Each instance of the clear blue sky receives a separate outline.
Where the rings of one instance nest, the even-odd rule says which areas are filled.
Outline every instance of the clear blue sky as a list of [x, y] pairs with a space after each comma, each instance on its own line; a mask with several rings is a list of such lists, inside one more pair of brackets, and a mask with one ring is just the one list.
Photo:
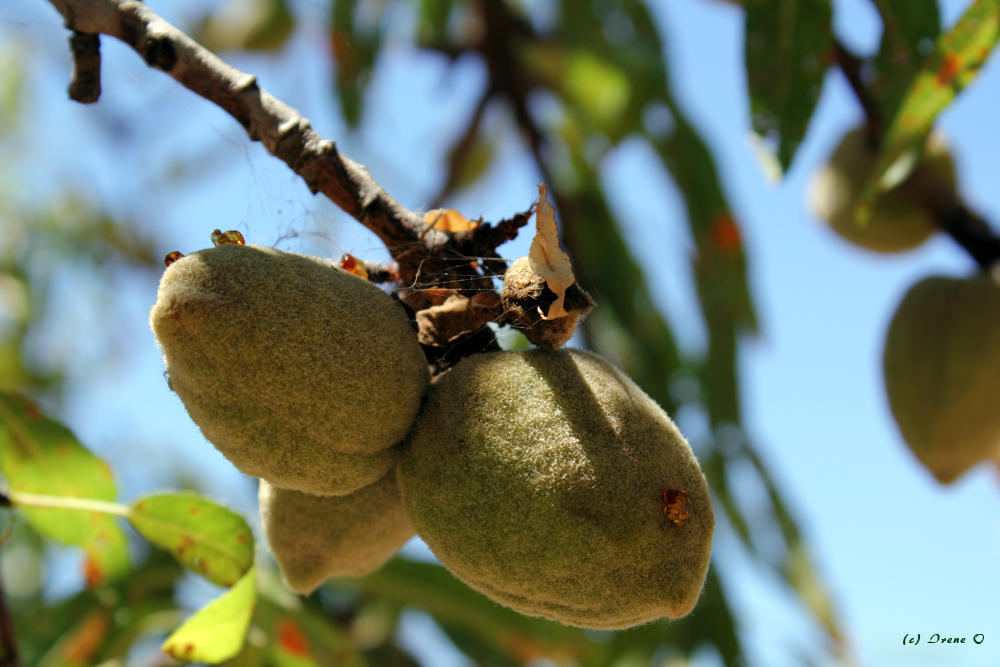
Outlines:
[[[656, 4], [678, 96], [709, 141], [745, 231], [752, 287], [762, 324], [759, 339], [745, 342], [741, 368], [747, 427], [773, 468], [806, 533], [861, 663], [875, 667], [1000, 665], [1000, 491], [996, 469], [981, 467], [946, 489], [934, 482], [905, 449], [888, 412], [879, 365], [885, 327], [909, 285], [927, 274], [966, 275], [975, 267], [947, 237], [934, 240], [916, 251], [885, 259], [851, 248], [811, 219], [804, 206], [804, 185], [844, 132], [860, 121], [860, 112], [840, 74], [829, 73], [819, 107], [794, 167], [779, 186], [768, 185], [751, 149], [742, 59], [742, 11], [716, 0], [672, 0]], [[205, 248], [212, 228], [240, 228], [251, 242], [270, 244], [292, 231], [318, 233], [281, 242], [279, 247], [325, 255], [347, 252], [378, 258], [378, 242], [322, 198], [314, 198], [287, 170], [246, 139], [236, 123], [159, 72], [151, 71], [129, 50], [104, 40], [104, 96], [95, 109], [66, 101], [69, 63], [61, 21], [44, 0], [13, 0], [0, 7], [0, 50], [16, 46], [30, 69], [30, 113], [19, 143], [0, 147], [2, 163], [16, 162], [25, 201], [40, 200], [70, 182], [108, 208], [155, 230], [159, 253]], [[126, 497], [189, 476], [206, 491], [254, 513], [253, 487], [204, 441], [161, 376], [163, 368], [144, 318], [155, 298], [156, 276], [129, 281], [111, 306], [86, 300], [88, 276], [66, 269], [43, 347], [53, 355], [70, 356], [77, 376], [65, 417], [84, 441], [113, 460]], [[277, 57], [242, 57], [233, 63], [258, 75], [262, 86], [304, 113], [320, 133], [361, 163], [400, 201], [411, 208], [426, 207], [440, 180], [445, 150], [483, 85], [482, 70], [471, 60], [448, 68], [441, 58], [416, 53], [404, 38], [410, 17], [403, 11], [389, 19], [396, 29], [373, 83], [370, 114], [360, 134], [348, 135], [332, 101], [330, 64], [314, 55], [325, 41], [320, 21], [306, 22], [288, 49]], [[686, 351], [703, 350], [703, 333], [687, 272], [690, 243], [675, 190], [643, 147], [627, 142], [607, 156], [603, 169], [629, 242], [658, 286], [658, 303], [669, 316]], [[974, 85], [939, 120], [952, 143], [967, 200], [990, 220], [1000, 224], [1000, 130], [1000, 64], [994, 56]], [[732, 585], [741, 626], [758, 665], [789, 666], [816, 633], [766, 573], [739, 557], [719, 562], [722, 575]], [[507, 140], [485, 181], [452, 202], [470, 217], [496, 219], [522, 209], [535, 197], [538, 177], [520, 144]], [[869, 0], [835, 0], [836, 31], [851, 48], [869, 54], [878, 44], [880, 25]], [[903, 635], [985, 636], [983, 645], [903, 647]], [[182, 25], [190, 18], [175, 3], [152, 2], [151, 7]], [[967, 1], [941, 0], [945, 25], [955, 22]], [[495, 108], [488, 121], [499, 131], [511, 131], [511, 120]], [[508, 258], [525, 254], [528, 238], [501, 248]], [[315, 17], [325, 3], [297, 2], [302, 14]], [[693, 438], [702, 424], [680, 415], [681, 426]], [[752, 504], [759, 490], [744, 484], [745, 502]]]

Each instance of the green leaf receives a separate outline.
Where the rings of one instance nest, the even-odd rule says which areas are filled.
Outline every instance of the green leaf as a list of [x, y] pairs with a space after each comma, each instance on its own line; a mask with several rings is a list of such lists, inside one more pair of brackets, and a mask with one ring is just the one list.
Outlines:
[[98, 607], [85, 616], [80, 622], [58, 640], [39, 660], [37, 667], [86, 667], [95, 664], [94, 659], [104, 643], [113, 624], [110, 611], [102, 607]]
[[259, 22], [248, 34], [243, 43], [243, 48], [250, 50], [275, 50], [283, 47], [295, 28], [295, 20], [289, 9], [285, 0], [268, 0], [264, 5], [266, 9]]
[[358, 0], [338, 0], [333, 3], [331, 26], [331, 42], [336, 63], [336, 84], [341, 110], [348, 125], [352, 127], [356, 126], [360, 120], [364, 96], [375, 60], [381, 44], [381, 36], [377, 27], [370, 32], [356, 30], [354, 19]]
[[228, 509], [192, 492], [177, 492], [150, 495], [139, 498], [130, 504], [128, 519], [137, 532], [152, 543], [171, 552], [181, 564], [219, 585], [231, 587], [252, 568], [254, 555], [254, 538], [249, 526], [241, 516]]
[[187, 662], [201, 662], [209, 664], [216, 664], [237, 656], [242, 649], [256, 601], [256, 569], [252, 567], [231, 589], [205, 606], [184, 622], [162, 645], [161, 649], [176, 660]]
[[484, 596], [463, 584], [442, 566], [394, 558], [377, 572], [352, 582], [369, 594], [420, 606], [442, 624], [453, 627], [457, 624], [467, 628], [494, 650], [524, 663], [538, 656], [558, 656], [579, 660], [604, 655], [599, 646], [591, 645], [583, 631], [542, 619], [524, 616], [494, 603]]
[[904, 180], [919, 160], [923, 147], [937, 117], [973, 79], [987, 59], [1000, 36], [1000, 0], [976, 0], [951, 30], [938, 38], [933, 52], [924, 60], [887, 133], [878, 162], [859, 202], [857, 214], [860, 221], [866, 221], [870, 215], [874, 200], [879, 193], [890, 189]]
[[231, 0], [225, 3], [193, 31], [196, 40], [210, 50], [214, 51], [240, 49], [253, 50], [275, 50], [281, 48], [294, 30], [295, 20], [288, 7], [286, 0]]
[[448, 27], [452, 11], [454, 0], [420, 0], [420, 8], [418, 34], [420, 44], [426, 48], [432, 48], [445, 45], [448, 40]]
[[282, 667], [367, 667], [367, 662], [357, 648], [350, 636], [331, 623], [329, 618], [306, 607], [288, 609], [262, 595], [255, 616], [255, 623], [269, 639], [270, 655], [273, 664]]
[[631, 95], [631, 85], [625, 72], [619, 67], [588, 50], [579, 50], [569, 56], [563, 78], [563, 84], [566, 95], [582, 107], [597, 127], [614, 126], [628, 105]]
[[940, 32], [940, 21], [937, 0], [873, 0], [882, 18], [883, 30], [880, 50], [874, 61], [875, 75], [869, 85], [879, 101], [881, 111], [887, 119], [894, 117], [926, 52], [925, 45], [932, 45]]
[[820, 93], [826, 68], [831, 59], [833, 40], [831, 29], [832, 12], [829, 0], [746, 0], [746, 35], [745, 42], [746, 64], [753, 126], [756, 132], [766, 139], [777, 141], [777, 157], [783, 168], [787, 170], [805, 133]]
[[[81, 445], [68, 428], [44, 415], [33, 402], [18, 394], [0, 392], [0, 468], [12, 492], [113, 501], [116, 491], [110, 468]], [[121, 576], [130, 570], [126, 537], [113, 516], [103, 512], [28, 506], [19, 505], [19, 510], [35, 530], [43, 536], [66, 544], [82, 546], [87, 554], [85, 565], [88, 584], [95, 587]]]

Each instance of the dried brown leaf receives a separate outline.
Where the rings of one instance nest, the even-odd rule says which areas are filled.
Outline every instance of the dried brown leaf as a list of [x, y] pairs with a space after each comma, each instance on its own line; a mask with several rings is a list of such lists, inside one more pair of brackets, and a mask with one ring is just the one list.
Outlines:
[[530, 269], [545, 279], [547, 287], [558, 297], [550, 306], [547, 315], [539, 307], [539, 315], [546, 320], [568, 316], [568, 313], [564, 306], [565, 291], [576, 282], [572, 269], [569, 257], [560, 247], [557, 226], [554, 215], [554, 209], [547, 200], [547, 185], [543, 182], [539, 187], [539, 201], [536, 214], [536, 234], [531, 246], [528, 257]]
[[416, 318], [418, 329], [418, 341], [423, 345], [440, 346], [462, 335], [474, 332], [484, 327], [486, 323], [498, 319], [499, 296], [491, 293], [493, 297], [478, 295], [472, 299], [461, 296], [451, 296], [442, 304], [428, 308], [417, 313]]
[[455, 209], [436, 209], [427, 212], [424, 216], [424, 221], [429, 224], [431, 228], [441, 231], [456, 233], [461, 232], [468, 232], [473, 230], [479, 225], [479, 221], [471, 221]]

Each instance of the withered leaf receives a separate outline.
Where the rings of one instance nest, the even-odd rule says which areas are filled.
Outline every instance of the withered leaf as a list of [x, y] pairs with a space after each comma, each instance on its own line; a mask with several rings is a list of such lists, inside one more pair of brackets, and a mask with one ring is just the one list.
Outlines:
[[441, 231], [450, 232], [454, 233], [472, 231], [479, 225], [479, 221], [471, 221], [455, 209], [435, 209], [427, 212], [424, 216], [424, 221], [429, 224], [431, 228]]
[[418, 341], [423, 345], [441, 346], [462, 335], [477, 331], [487, 323], [499, 319], [500, 298], [496, 294], [488, 292], [477, 295], [472, 299], [457, 295], [449, 297], [444, 303], [419, 311], [416, 316], [418, 328]]
[[531, 246], [528, 257], [530, 269], [545, 279], [547, 287], [558, 297], [550, 306], [547, 315], [539, 307], [539, 315], [546, 320], [568, 316], [568, 313], [564, 306], [565, 291], [576, 282], [572, 269], [569, 257], [560, 247], [557, 226], [554, 215], [554, 209], [547, 200], [547, 185], [543, 182], [539, 187], [539, 201], [536, 213], [536, 234]]

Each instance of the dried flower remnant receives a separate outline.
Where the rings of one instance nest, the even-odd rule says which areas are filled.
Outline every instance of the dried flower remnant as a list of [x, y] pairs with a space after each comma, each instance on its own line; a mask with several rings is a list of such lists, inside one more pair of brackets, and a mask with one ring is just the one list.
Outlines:
[[218, 228], [211, 233], [211, 240], [214, 246], [218, 246], [224, 244], [232, 244], [245, 245], [245, 242], [244, 238], [240, 232], [235, 230], [230, 230], [223, 233]]
[[664, 512], [670, 520], [680, 527], [691, 515], [691, 503], [687, 492], [683, 490], [665, 489], [663, 495], [666, 505]]
[[165, 266], [170, 267], [174, 262], [186, 256], [178, 251], [172, 251], [166, 255], [164, 260]]
[[576, 282], [568, 256], [559, 245], [558, 231], [553, 208], [547, 199], [547, 184], [543, 183], [539, 185], [539, 200], [536, 212], [536, 234], [531, 246], [528, 257], [530, 269], [544, 278], [547, 286], [557, 297], [545, 314], [539, 307], [538, 312], [543, 320], [565, 317], [569, 314], [564, 305], [566, 290]]
[[339, 266], [343, 269], [363, 279], [368, 280], [368, 274], [364, 267], [363, 262], [347, 252], [340, 258]]

